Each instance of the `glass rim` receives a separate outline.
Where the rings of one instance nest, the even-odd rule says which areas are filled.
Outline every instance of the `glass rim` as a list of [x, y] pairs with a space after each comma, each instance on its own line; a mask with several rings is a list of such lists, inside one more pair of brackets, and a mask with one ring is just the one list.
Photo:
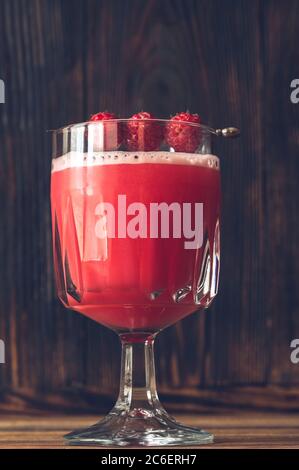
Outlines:
[[124, 123], [132, 121], [137, 122], [138, 121], [144, 123], [158, 123], [163, 124], [170, 123], [183, 125], [197, 128], [202, 130], [207, 133], [215, 134], [215, 130], [211, 127], [207, 125], [199, 123], [195, 123], [186, 121], [175, 120], [159, 118], [147, 119], [117, 118], [115, 119], [102, 120], [94, 121], [86, 121], [78, 123], [70, 124], [66, 126], [61, 127], [57, 129], [51, 129], [46, 131], [55, 134], [59, 134], [64, 132], [68, 132], [73, 129], [89, 126], [89, 125], [94, 126], [98, 125], [102, 123], [119, 123], [124, 122]]

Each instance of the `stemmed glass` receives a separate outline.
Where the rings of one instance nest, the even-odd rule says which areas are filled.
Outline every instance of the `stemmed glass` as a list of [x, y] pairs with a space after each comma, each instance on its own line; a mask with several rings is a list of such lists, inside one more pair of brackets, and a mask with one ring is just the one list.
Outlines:
[[[115, 446], [138, 445], [148, 446], [191, 445], [213, 442], [213, 435], [198, 428], [189, 427], [179, 423], [165, 411], [157, 396], [153, 347], [156, 335], [163, 329], [195, 311], [207, 308], [217, 293], [220, 261], [219, 228], [220, 204], [220, 175], [218, 158], [211, 153], [211, 129], [199, 124], [183, 123], [185, 151], [181, 148], [177, 149], [165, 139], [165, 130], [171, 121], [157, 120], [141, 123], [138, 129], [138, 138], [133, 147], [126, 137], [127, 119], [75, 124], [53, 132], [53, 153], [51, 183], [51, 198], [54, 264], [58, 296], [64, 305], [110, 328], [118, 334], [122, 345], [121, 373], [119, 395], [115, 405], [105, 418], [87, 429], [76, 430], [64, 436], [70, 444]], [[158, 148], [148, 149], [152, 142], [148, 140], [149, 125], [160, 138]]]

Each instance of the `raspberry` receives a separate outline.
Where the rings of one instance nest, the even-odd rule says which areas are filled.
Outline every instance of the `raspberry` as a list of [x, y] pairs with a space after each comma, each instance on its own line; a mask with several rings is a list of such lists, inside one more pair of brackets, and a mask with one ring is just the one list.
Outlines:
[[[95, 114], [90, 117], [90, 122], [95, 122], [99, 123], [99, 126], [89, 126], [89, 135], [93, 132], [93, 151], [109, 151], [116, 150], [120, 145], [122, 141], [122, 129], [120, 123], [116, 121], [117, 117], [113, 113], [105, 112], [100, 112]], [[112, 122], [108, 121], [112, 120]], [[100, 124], [102, 121], [102, 125]]]
[[90, 117], [90, 121], [101, 121], [106, 120], [117, 119], [117, 118], [113, 113], [105, 112], [101, 112], [94, 114]]
[[127, 123], [126, 127], [125, 136], [125, 142], [128, 150], [133, 151], [153, 151], [159, 149], [161, 143], [163, 139], [163, 131], [161, 123], [154, 121], [155, 117], [151, 113], [145, 112], [139, 112], [141, 113], [134, 114]]
[[[200, 124], [200, 117], [196, 114], [191, 114], [187, 112], [181, 112], [172, 117], [166, 126], [165, 138], [168, 145], [178, 152], [186, 152], [190, 153], [195, 152], [199, 145], [201, 138], [200, 127], [192, 124]], [[191, 124], [183, 124], [185, 122]]]

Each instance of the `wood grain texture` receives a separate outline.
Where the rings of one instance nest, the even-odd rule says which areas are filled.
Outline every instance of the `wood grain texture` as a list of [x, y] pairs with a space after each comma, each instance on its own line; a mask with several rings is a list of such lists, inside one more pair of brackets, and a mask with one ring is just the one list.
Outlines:
[[[200, 449], [206, 448], [221, 449], [299, 449], [299, 436], [298, 415], [257, 413], [248, 414], [239, 412], [234, 414], [209, 415], [196, 416], [188, 414], [178, 415], [178, 419], [185, 424], [201, 427], [214, 434], [216, 440], [213, 444], [201, 445]], [[16, 416], [5, 417], [0, 415], [1, 422], [0, 431], [0, 449], [18, 449], [23, 448], [42, 449], [46, 448], [53, 449], [71, 448], [76, 449], [81, 448], [67, 446], [62, 436], [71, 430], [89, 426], [99, 420], [99, 416], [75, 417], [55, 416], [48, 417]]]
[[[0, 365], [1, 409], [72, 408], [73, 399], [80, 410], [109, 408], [118, 386], [120, 348], [117, 337], [106, 329], [62, 307], [56, 299], [53, 280], [49, 202], [50, 140], [46, 131], [70, 122], [79, 122], [100, 109], [108, 109], [122, 116], [144, 109], [165, 117], [185, 108], [199, 112], [205, 122], [217, 126], [234, 123], [242, 129], [242, 138], [234, 142], [215, 141], [215, 152], [222, 157], [222, 265], [220, 291], [214, 304], [208, 312], [193, 315], [162, 333], [157, 341], [158, 380], [164, 399], [175, 409], [179, 406], [197, 409], [200, 399], [208, 406], [222, 402], [228, 405], [267, 407], [267, 401], [277, 408], [298, 408], [299, 366], [290, 364], [290, 340], [299, 336], [298, 280], [299, 276], [299, 225], [297, 211], [299, 194], [298, 123], [299, 108], [289, 102], [289, 82], [298, 75], [297, 39], [299, 32], [299, 5], [297, 1], [255, 0], [225, 0], [225, 9], [222, 0], [0, 0], [0, 77], [6, 83], [6, 104], [0, 106], [0, 336], [6, 343], [6, 365]], [[279, 393], [271, 385], [282, 386]]]

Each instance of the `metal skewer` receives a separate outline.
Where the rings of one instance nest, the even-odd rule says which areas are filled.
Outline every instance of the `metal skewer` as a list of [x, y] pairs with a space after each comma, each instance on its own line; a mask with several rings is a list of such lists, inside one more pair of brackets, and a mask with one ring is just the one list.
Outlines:
[[217, 136], [221, 136], [227, 138], [232, 138], [236, 137], [240, 135], [240, 131], [238, 128], [234, 127], [225, 127], [227, 128], [220, 129], [216, 129], [210, 128], [210, 131]]

